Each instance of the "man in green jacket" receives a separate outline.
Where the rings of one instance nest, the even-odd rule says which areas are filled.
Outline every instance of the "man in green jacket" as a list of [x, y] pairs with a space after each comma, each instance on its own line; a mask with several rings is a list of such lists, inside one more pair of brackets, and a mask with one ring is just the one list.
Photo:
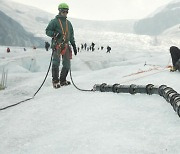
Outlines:
[[[59, 13], [55, 18], [51, 20], [46, 29], [46, 35], [50, 37], [52, 37], [51, 46], [51, 47], [53, 51], [52, 70], [52, 79], [53, 87], [56, 88], [60, 88], [60, 86], [62, 86], [71, 84], [70, 81], [67, 81], [66, 78], [70, 68], [70, 60], [72, 57], [72, 51], [70, 45], [71, 44], [73, 48], [74, 54], [77, 55], [77, 51], [74, 37], [74, 33], [72, 25], [70, 21], [68, 20], [67, 19], [67, 15], [69, 10], [69, 6], [65, 3], [61, 3], [58, 7]], [[62, 64], [63, 66], [61, 70], [60, 77], [59, 79], [59, 72], [60, 60], [62, 56]]]

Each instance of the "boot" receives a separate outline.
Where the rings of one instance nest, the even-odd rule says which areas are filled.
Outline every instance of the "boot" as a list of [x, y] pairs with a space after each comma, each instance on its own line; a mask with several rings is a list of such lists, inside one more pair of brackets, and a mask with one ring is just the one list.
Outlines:
[[68, 75], [69, 70], [63, 67], [61, 71], [60, 78], [60, 85], [62, 86], [66, 85], [70, 85], [71, 83], [71, 82], [66, 80], [67, 75]]
[[170, 72], [174, 72], [178, 69], [176, 67], [172, 66], [171, 65]]
[[71, 84], [71, 82], [66, 80], [67, 81], [60, 82], [60, 86], [66, 86]]
[[58, 81], [52, 81], [53, 87], [56, 89], [61, 87], [60, 82]]
[[53, 65], [52, 70], [52, 83], [54, 88], [60, 88], [59, 75], [59, 68], [58, 67], [54, 67]]

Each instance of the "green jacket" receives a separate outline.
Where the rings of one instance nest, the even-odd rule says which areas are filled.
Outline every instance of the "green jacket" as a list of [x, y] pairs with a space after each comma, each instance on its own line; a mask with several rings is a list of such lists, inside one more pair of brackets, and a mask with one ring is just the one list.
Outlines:
[[55, 44], [56, 44], [54, 39], [53, 38], [55, 34], [59, 33], [58, 38], [57, 36], [57, 41], [58, 43], [62, 43], [63, 41], [63, 32], [60, 24], [58, 20], [59, 19], [61, 20], [62, 26], [64, 31], [66, 31], [66, 20], [67, 20], [68, 30], [68, 32], [66, 38], [66, 43], [69, 43], [70, 41], [71, 45], [74, 45], [75, 43], [74, 36], [74, 32], [73, 27], [70, 21], [68, 20], [66, 18], [59, 15], [58, 15], [53, 19], [51, 20], [46, 29], [46, 35], [50, 37], [52, 37], [51, 47], [54, 48]]

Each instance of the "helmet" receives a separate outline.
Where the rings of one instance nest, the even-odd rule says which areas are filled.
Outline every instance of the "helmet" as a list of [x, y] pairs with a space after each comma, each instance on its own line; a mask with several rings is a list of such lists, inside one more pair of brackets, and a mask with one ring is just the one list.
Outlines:
[[58, 10], [64, 9], [68, 9], [69, 11], [69, 6], [65, 3], [61, 3], [60, 5], [59, 3]]

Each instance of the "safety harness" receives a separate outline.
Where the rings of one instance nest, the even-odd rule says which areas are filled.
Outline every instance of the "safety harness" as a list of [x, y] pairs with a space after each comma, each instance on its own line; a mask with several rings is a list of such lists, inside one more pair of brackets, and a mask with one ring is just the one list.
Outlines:
[[60, 55], [64, 55], [65, 54], [68, 47], [67, 39], [68, 33], [68, 27], [67, 18], [66, 21], [66, 27], [65, 31], [62, 25], [62, 23], [60, 19], [58, 19], [62, 32], [63, 36], [62, 40], [63, 39], [61, 43], [57, 43], [56, 46], [56, 50], [60, 50]]

